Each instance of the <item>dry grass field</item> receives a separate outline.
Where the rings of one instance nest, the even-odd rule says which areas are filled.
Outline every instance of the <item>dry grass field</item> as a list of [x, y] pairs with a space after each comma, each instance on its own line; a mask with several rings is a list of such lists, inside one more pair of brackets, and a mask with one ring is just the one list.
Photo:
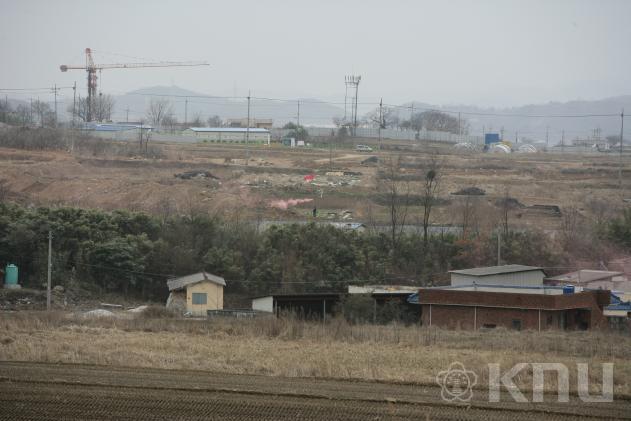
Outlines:
[[[431, 155], [438, 159], [443, 176], [440, 195], [444, 202], [436, 208], [433, 224], [459, 224], [458, 208], [461, 198], [451, 194], [463, 188], [475, 186], [486, 191], [486, 195], [475, 198], [481, 219], [495, 220], [499, 214], [495, 201], [509, 194], [524, 206], [511, 211], [513, 226], [535, 225], [543, 229], [557, 229], [561, 218], [529, 207], [533, 205], [556, 205], [563, 211], [576, 206], [587, 216], [602, 211], [602, 206], [594, 208], [592, 203], [599, 202], [610, 210], [620, 206], [630, 186], [626, 176], [622, 192], [618, 187], [618, 158], [612, 154], [563, 155], [555, 153], [519, 154], [506, 155], [458, 153], [447, 147], [387, 144], [388, 149], [370, 154], [354, 152], [350, 141], [341, 148], [330, 151], [325, 148], [291, 149], [278, 146], [251, 146], [216, 144], [154, 143], [155, 158], [129, 155], [129, 145], [95, 151], [77, 150], [73, 153], [0, 148], [0, 180], [2, 195], [25, 203], [54, 204], [111, 209], [124, 208], [162, 214], [202, 211], [229, 215], [235, 218], [281, 220], [305, 220], [315, 205], [323, 218], [330, 212], [352, 211], [354, 220], [366, 222], [370, 218], [382, 223], [387, 220], [385, 207], [375, 202], [374, 196], [378, 191], [378, 165], [362, 165], [362, 161], [374, 154], [387, 161], [402, 156], [405, 163], [404, 174], [421, 174]], [[269, 206], [274, 199], [306, 198], [314, 201], [284, 210]], [[208, 171], [217, 178], [206, 177], [180, 178], [174, 176], [188, 171]], [[326, 175], [329, 170], [362, 173], [355, 176]], [[412, 207], [408, 221], [414, 223], [421, 211]], [[412, 180], [409, 185], [412, 194], [419, 194], [420, 184]], [[303, 176], [316, 173], [315, 183], [304, 183]], [[631, 162], [625, 158], [623, 174], [631, 173]], [[112, 153], [121, 149], [126, 153]]]
[[[88, 319], [68, 313], [21, 312], [0, 315], [0, 361], [52, 362], [196, 370], [237, 374], [252, 374], [272, 376], [354, 379], [434, 384], [436, 374], [457, 360], [479, 375], [479, 386], [488, 384], [488, 363], [500, 363], [504, 371], [519, 362], [562, 362], [570, 369], [570, 389], [576, 391], [576, 362], [589, 362], [590, 387], [598, 388], [601, 383], [600, 363], [614, 362], [614, 390], [617, 395], [631, 396], [631, 337], [599, 332], [517, 332], [500, 330], [471, 332], [463, 331], [447, 331], [409, 326], [350, 325], [342, 320], [333, 320], [325, 324], [290, 319], [263, 318], [251, 320], [190, 320], [171, 318], [124, 317]], [[525, 369], [516, 379], [516, 384], [525, 390], [532, 389], [532, 373]], [[546, 388], [555, 389], [554, 376], [546, 377]]]

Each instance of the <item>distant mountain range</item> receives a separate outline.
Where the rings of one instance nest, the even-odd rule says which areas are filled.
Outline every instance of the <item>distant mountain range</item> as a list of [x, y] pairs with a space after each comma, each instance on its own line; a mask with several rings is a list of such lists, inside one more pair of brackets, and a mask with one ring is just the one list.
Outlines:
[[[180, 121], [191, 121], [199, 115], [204, 122], [210, 116], [217, 115], [223, 119], [247, 117], [247, 100], [243, 98], [217, 97], [187, 90], [174, 86], [156, 86], [140, 89], [115, 97], [116, 105], [116, 113], [114, 117], [118, 120], [126, 120], [128, 108], [130, 120], [144, 116], [152, 98], [166, 97], [171, 101], [174, 113]], [[289, 101], [259, 99], [254, 96], [250, 102], [250, 118], [273, 118], [275, 126], [281, 126], [290, 121], [296, 122], [298, 115], [298, 103], [300, 100], [300, 124], [313, 126], [332, 125], [332, 118], [336, 116], [343, 116], [344, 112], [342, 108], [311, 98], [301, 98]]]
[[[598, 135], [604, 138], [609, 135], [619, 136], [621, 124], [620, 114], [622, 109], [627, 109], [627, 115], [631, 115], [631, 95], [626, 95], [596, 100], [578, 100], [566, 102], [551, 102], [544, 104], [537, 104], [506, 108], [486, 108], [465, 105], [439, 106], [418, 102], [402, 104], [403, 108], [398, 111], [399, 117], [408, 119], [413, 105], [415, 110], [434, 109], [452, 112], [455, 117], [460, 112], [461, 119], [469, 124], [469, 134], [481, 134], [485, 132], [498, 132], [504, 131], [504, 137], [509, 140], [513, 140], [517, 137], [544, 141], [548, 132], [551, 145], [560, 142], [563, 133], [567, 141], [577, 138]], [[625, 139], [631, 138], [631, 118], [624, 118], [628, 128], [625, 132]], [[614, 116], [602, 116], [611, 114]]]
[[[577, 137], [619, 135], [620, 129], [620, 113], [623, 108], [631, 114], [631, 95], [627, 95], [597, 100], [580, 100], [565, 102], [553, 102], [506, 108], [485, 108], [468, 105], [444, 106], [419, 102], [401, 104], [396, 110], [401, 119], [408, 119], [413, 105], [415, 112], [431, 109], [459, 112], [464, 124], [468, 124], [469, 134], [479, 134], [486, 132], [503, 132], [506, 139], [513, 140], [517, 137], [545, 141], [547, 129], [550, 144], [558, 143], [563, 133], [567, 142]], [[187, 108], [187, 120], [192, 121], [196, 115], [200, 115], [204, 121], [211, 115], [219, 115], [222, 119], [247, 117], [247, 100], [240, 98], [215, 97], [191, 91], [174, 86], [156, 86], [137, 90], [116, 97], [116, 118], [120, 120], [126, 117], [126, 109], [130, 109], [130, 118], [144, 115], [152, 97], [168, 96], [172, 102], [174, 111], [180, 121], [184, 120], [185, 109]], [[300, 101], [300, 123], [309, 126], [331, 126], [335, 117], [344, 117], [344, 107], [310, 98], [302, 98], [290, 101], [264, 100], [255, 98], [251, 100], [251, 118], [272, 118], [275, 126], [281, 126], [290, 121], [295, 122], [298, 115], [298, 101]], [[598, 117], [604, 114], [615, 114], [615, 117]], [[628, 127], [631, 134], [631, 118]]]
[[[577, 137], [620, 135], [620, 112], [624, 107], [631, 116], [631, 94], [597, 100], [578, 100], [566, 102], [553, 102], [506, 108], [485, 108], [468, 105], [443, 106], [416, 101], [399, 105], [395, 110], [400, 119], [408, 119], [412, 111], [417, 112], [432, 109], [452, 112], [455, 117], [460, 111], [460, 117], [471, 135], [486, 132], [504, 132], [504, 138], [510, 140], [528, 138], [545, 142], [547, 130], [550, 144], [559, 143], [563, 132], [568, 142]], [[116, 96], [113, 119], [117, 121], [137, 121], [145, 116], [152, 98], [166, 97], [171, 101], [174, 113], [179, 121], [193, 121], [198, 114], [204, 123], [209, 116], [217, 115], [223, 119], [234, 118], [243, 118], [247, 116], [247, 100], [243, 98], [220, 97], [200, 93], [173, 86], [155, 86], [140, 89]], [[345, 116], [343, 106], [311, 98], [287, 100], [265, 99], [253, 97], [250, 103], [250, 118], [272, 118], [275, 126], [281, 126], [288, 122], [296, 122], [300, 111], [300, 123], [307, 126], [333, 126], [333, 118]], [[66, 95], [66, 102], [58, 104], [61, 120], [67, 106], [71, 104], [73, 98]], [[625, 138], [631, 138], [631, 118], [624, 120], [628, 123]], [[28, 104], [26, 101], [8, 99], [14, 107], [19, 103]], [[611, 114], [616, 116], [601, 116]]]

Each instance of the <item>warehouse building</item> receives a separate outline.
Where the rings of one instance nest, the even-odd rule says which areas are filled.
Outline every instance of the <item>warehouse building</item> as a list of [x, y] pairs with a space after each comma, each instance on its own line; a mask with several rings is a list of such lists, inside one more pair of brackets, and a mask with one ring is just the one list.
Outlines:
[[545, 274], [542, 268], [529, 266], [511, 264], [511, 265], [494, 266], [457, 270], [450, 271], [451, 277], [451, 286], [462, 286], [475, 284], [513, 286], [542, 286]]
[[271, 119], [233, 118], [229, 118], [227, 121], [227, 126], [234, 128], [243, 128], [248, 127], [248, 123], [250, 128], [261, 128], [271, 130], [273, 125], [273, 120]]
[[466, 286], [427, 288], [420, 289], [417, 296], [411, 297], [410, 301], [418, 303], [421, 307], [421, 321], [423, 326], [434, 326], [450, 329], [474, 330], [501, 327], [518, 330], [527, 329], [540, 331], [549, 329], [580, 330], [603, 327], [607, 327], [607, 318], [604, 313], [604, 308], [610, 304], [611, 292], [606, 290], [585, 290], [575, 291], [573, 287], [558, 287], [554, 286], [524, 287], [474, 284]]
[[188, 136], [193, 136], [200, 141], [224, 143], [256, 143], [269, 145], [271, 140], [271, 134], [269, 130], [261, 128], [242, 128], [222, 127], [218, 128], [208, 127], [192, 127], [185, 130], [184, 134]]
[[340, 300], [343, 294], [337, 293], [298, 293], [296, 294], [278, 294], [256, 297], [252, 298], [252, 310], [279, 315], [292, 313], [298, 317], [308, 319], [325, 320], [333, 314], [334, 307]]
[[224, 278], [205, 272], [201, 272], [178, 278], [171, 279], [166, 282], [170, 293], [166, 303], [166, 307], [173, 310], [197, 316], [206, 316], [209, 310], [219, 310], [223, 309], [223, 291], [226, 283]]
[[544, 280], [547, 285], [572, 285], [578, 287], [593, 289], [605, 289], [611, 291], [624, 302], [631, 301], [631, 280], [623, 272], [613, 271], [595, 270], [583, 269], [576, 271], [567, 273], [553, 277], [549, 277]]
[[301, 318], [310, 319], [325, 320], [332, 316], [341, 314], [338, 304], [343, 304], [348, 297], [360, 295], [368, 297], [372, 300], [369, 313], [365, 314], [366, 319], [375, 321], [382, 308], [387, 305], [399, 308], [401, 313], [418, 323], [418, 314], [417, 307], [408, 302], [408, 297], [418, 291], [418, 287], [385, 285], [367, 285], [361, 286], [349, 285], [347, 293], [326, 292], [316, 293], [308, 293], [278, 294], [254, 297], [252, 299], [252, 311], [281, 315], [291, 313]]

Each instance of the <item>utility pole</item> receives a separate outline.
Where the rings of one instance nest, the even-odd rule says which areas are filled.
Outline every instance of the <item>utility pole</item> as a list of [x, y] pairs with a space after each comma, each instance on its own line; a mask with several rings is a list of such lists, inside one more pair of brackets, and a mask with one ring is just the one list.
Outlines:
[[502, 126], [500, 131], [501, 135], [501, 141], [504, 141], [504, 127]]
[[354, 125], [353, 136], [356, 136], [357, 122], [357, 118], [358, 110], [357, 112], [358, 100], [358, 89], [359, 83], [361, 79], [361, 76], [359, 76], [355, 85], [355, 97], [354, 118]]
[[55, 83], [53, 88], [54, 94], [54, 104], [55, 122], [55, 127], [57, 127], [58, 123], [57, 103], [57, 88]]
[[497, 253], [497, 266], [500, 266], [501, 264], [501, 230], [498, 229], [498, 234]]
[[142, 155], [143, 137], [143, 123], [142, 119], [140, 123], [139, 138], [139, 153], [141, 153]]
[[564, 152], [564, 130], [562, 130], [561, 148], [562, 152]]
[[462, 134], [461, 131], [461, 112], [458, 112], [458, 135], [460, 136]]
[[127, 107], [126, 110], [126, 121], [128, 124], [129, 120], [129, 107]]
[[48, 237], [48, 259], [47, 282], [47, 310], [50, 311], [51, 309], [51, 286], [52, 264], [52, 230], [49, 230]]
[[515, 142], [517, 145], [518, 141], [518, 131], [516, 131], [515, 134]]
[[383, 149], [382, 148], [382, 140], [381, 131], [383, 124], [383, 111], [382, 98], [380, 99], [379, 110], [379, 119], [378, 132], [379, 150]]
[[622, 195], [622, 165], [623, 161], [622, 159], [623, 145], [624, 123], [624, 109], [622, 109], [621, 112], [621, 127], [620, 136], [619, 157], [619, 187]]
[[298, 99], [297, 104], [297, 126], [300, 126], [300, 102]]
[[76, 123], [75, 117], [76, 119], [76, 82], [75, 80], [73, 87], [73, 113], [72, 124], [74, 128]]
[[549, 126], [546, 126], [546, 147], [549, 147]]
[[184, 122], [185, 127], [187, 124], [187, 116], [188, 102], [188, 98], [185, 98], [185, 105]]
[[330, 171], [333, 171], [332, 152], [333, 146], [333, 138], [332, 138], [329, 143], [329, 165]]
[[40, 126], [43, 128], [44, 127], [43, 110], [42, 104], [40, 100], [39, 96], [38, 96], [36, 101], [38, 117], [40, 122]]
[[249, 157], [249, 139], [250, 117], [250, 106], [251, 96], [251, 92], [249, 89], [248, 93], [247, 102], [247, 112], [246, 143], [246, 166], [248, 165]]

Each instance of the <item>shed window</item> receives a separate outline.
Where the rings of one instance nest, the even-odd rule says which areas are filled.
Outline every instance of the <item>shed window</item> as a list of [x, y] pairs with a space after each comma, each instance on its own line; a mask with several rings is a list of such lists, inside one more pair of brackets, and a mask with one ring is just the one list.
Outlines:
[[207, 304], [207, 294], [205, 293], [192, 293], [192, 304], [196, 305], [203, 305]]
[[521, 330], [522, 326], [522, 324], [521, 320], [517, 319], [513, 319], [512, 322], [512, 328], [516, 330]]

